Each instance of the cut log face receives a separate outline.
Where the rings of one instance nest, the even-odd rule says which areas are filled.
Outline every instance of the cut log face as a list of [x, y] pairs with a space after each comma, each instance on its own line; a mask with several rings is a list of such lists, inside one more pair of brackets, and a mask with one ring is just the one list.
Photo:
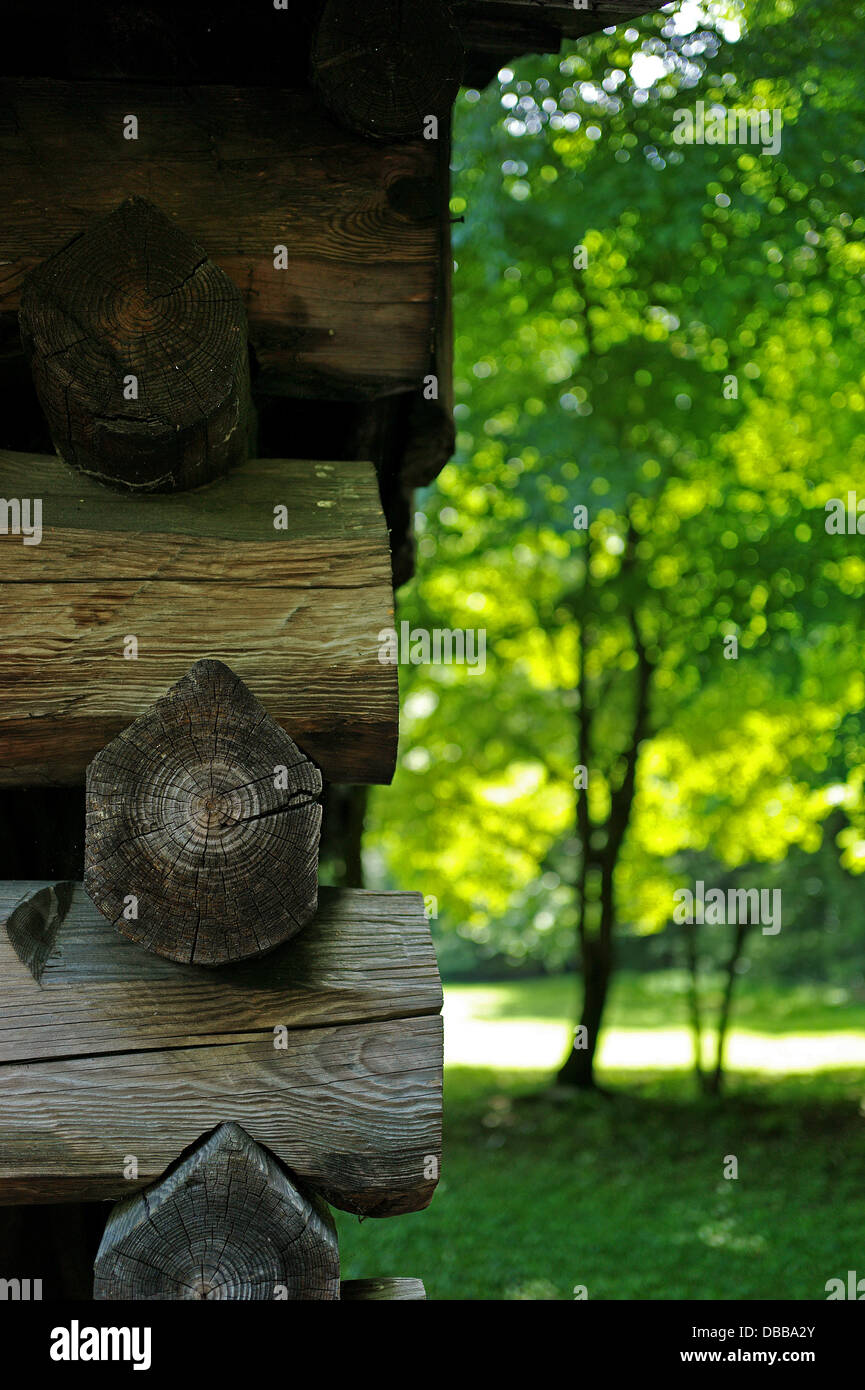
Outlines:
[[333, 1219], [326, 1205], [313, 1194], [299, 1190], [275, 1161], [236, 1123], [225, 1123], [152, 1187], [120, 1204], [110, 1215], [95, 1263], [94, 1294], [95, 1300], [339, 1300], [340, 1294], [338, 1241]]
[[85, 887], [98, 909], [132, 940], [172, 960], [201, 965], [217, 965], [264, 953], [297, 933], [316, 910], [321, 775], [240, 680], [223, 663], [203, 659], [149, 711], [99, 753], [88, 768]]
[[47, 260], [30, 275], [23, 289], [20, 317], [22, 340], [56, 449], [64, 460], [106, 484], [138, 490], [173, 491], [208, 482], [248, 456], [252, 420], [246, 318], [241, 295], [223, 271], [207, 259], [205, 251], [147, 200], [134, 196]]
[[380, 140], [421, 138], [426, 117], [447, 118], [458, 92], [464, 64], [462, 41], [442, 0], [378, 0], [375, 5], [358, 6], [354, 0], [327, 0], [314, 37], [311, 56], [313, 79], [326, 107], [344, 126]]

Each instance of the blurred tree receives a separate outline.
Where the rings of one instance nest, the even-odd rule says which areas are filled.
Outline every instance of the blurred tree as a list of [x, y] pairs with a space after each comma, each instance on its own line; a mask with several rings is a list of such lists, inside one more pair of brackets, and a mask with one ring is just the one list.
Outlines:
[[[571, 962], [575, 934], [582, 966], [581, 1045], [568, 1051], [559, 1079], [591, 1087], [618, 922], [653, 932], [668, 923], [684, 851], [702, 853], [708, 866], [777, 865], [793, 850], [817, 852], [827, 814], [844, 815], [837, 841], [850, 870], [865, 869], [865, 689], [860, 611], [865, 571], [861, 536], [827, 533], [825, 504], [857, 487], [865, 454], [865, 178], [865, 76], [858, 55], [864, 7], [835, 0], [767, 0], [767, 4], [687, 3], [628, 27], [584, 39], [563, 57], [526, 60], [459, 102], [455, 146], [455, 297], [459, 452], [418, 515], [420, 569], [399, 614], [417, 628], [486, 628], [486, 672], [455, 666], [406, 667], [402, 765], [393, 790], [373, 796], [369, 864], [402, 883], [405, 860], [419, 867], [421, 888], [440, 902], [441, 920], [487, 948], [558, 967]], [[757, 144], [676, 144], [672, 133], [698, 102], [782, 113], [781, 149], [773, 155]]]

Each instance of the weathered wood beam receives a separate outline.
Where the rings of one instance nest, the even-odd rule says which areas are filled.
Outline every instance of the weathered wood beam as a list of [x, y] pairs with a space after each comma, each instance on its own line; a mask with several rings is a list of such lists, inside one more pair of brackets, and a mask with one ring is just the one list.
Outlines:
[[[44, 0], [35, 15], [26, 0], [7, 0], [10, 24], [20, 36], [13, 58], [16, 72], [85, 78], [142, 74], [153, 80], [177, 81], [193, 75], [202, 82], [243, 82], [288, 87], [301, 87], [307, 78], [310, 32], [319, 6], [290, 1], [278, 12], [270, 6], [252, 7], [238, 26], [234, 0], [212, 0], [202, 11], [163, 0], [121, 11], [108, 0], [82, 0], [72, 13], [64, 0]], [[540, 52], [545, 35], [556, 48], [562, 40], [630, 21], [653, 8], [637, 0], [537, 0], [451, 0], [453, 18], [474, 63], [497, 44], [505, 57], [514, 58], [525, 52]], [[362, 11], [371, 19], [389, 0], [368, 0]]]
[[[65, 911], [62, 886], [39, 881], [2, 881], [0, 889], [0, 963], [3, 1007], [0, 1011], [0, 1064], [71, 1056], [172, 1049], [209, 1045], [213, 1035], [272, 1032], [276, 1012], [279, 1025], [289, 1029], [437, 1014], [441, 1009], [442, 991], [428, 925], [419, 894], [320, 888], [317, 914], [302, 933], [266, 957], [226, 967], [218, 973], [175, 964], [143, 950], [117, 933], [95, 907], [79, 882], [73, 884]], [[38, 982], [27, 962], [43, 957]], [[10, 918], [33, 901], [29, 926], [25, 910], [10, 927]], [[35, 949], [53, 928], [46, 950]], [[142, 1007], [142, 1000], [158, 1001], [158, 1007]]]
[[620, 25], [661, 8], [641, 0], [586, 0], [583, 4], [570, 0], [455, 0], [454, 17], [466, 45], [491, 51], [499, 49], [515, 58], [521, 50], [513, 48], [514, 43], [548, 39], [555, 47], [547, 51], [556, 51], [564, 39], [576, 39], [605, 28]]
[[135, 197], [90, 227], [32, 272], [23, 286], [20, 319], [22, 340], [55, 447], [62, 459], [107, 484], [139, 490], [170, 491], [204, 484], [249, 457], [252, 425], [246, 317], [240, 292], [189, 236], [148, 201]]
[[317, 799], [323, 787], [319, 772], [230, 669], [218, 661], [201, 660], [144, 714], [97, 755], [87, 770], [85, 889], [102, 914], [130, 939], [173, 961], [212, 966], [264, 954], [296, 934], [314, 913], [317, 902], [318, 849], [322, 811]]
[[246, 1300], [331, 1301], [340, 1299], [339, 1256], [336, 1229], [328, 1207], [315, 1194], [299, 1189], [270, 1155], [235, 1122], [224, 1123], [154, 1185], [118, 1205], [109, 1216], [94, 1266], [94, 1299], [99, 1300]]
[[[441, 1134], [441, 988], [420, 895], [322, 889], [318, 914], [301, 934], [265, 958], [212, 972], [166, 962], [117, 935], [76, 884], [37, 981], [4, 929], [0, 926], [0, 1204], [122, 1198], [157, 1179], [182, 1150], [230, 1116], [332, 1204], [361, 1214], [390, 1215], [427, 1206], [437, 1181]], [[3, 882], [0, 886], [0, 921], [20, 903], [53, 885]]]
[[65, 0], [45, 0], [37, 16], [26, 0], [6, 0], [9, 28], [16, 33], [16, 46], [4, 65], [19, 75], [128, 80], [132, 75], [150, 81], [228, 83], [300, 88], [308, 81], [309, 38], [318, 4], [299, 4], [292, 0], [279, 0], [280, 10], [274, 4], [247, 6], [239, 24], [236, 0], [210, 0], [206, 9], [165, 0], [154, 0], [120, 8], [111, 0], [80, 0], [73, 17]]
[[[429, 200], [406, 196], [407, 191], [447, 184], [447, 165], [441, 143], [421, 138], [394, 146], [374, 143], [342, 130], [310, 93], [222, 86], [168, 87], [138, 83], [72, 83], [27, 79], [0, 83], [0, 311], [17, 310], [24, 276], [88, 226], [132, 194], [146, 197], [188, 232], [242, 292], [258, 366], [256, 388], [290, 395], [361, 399], [417, 388], [427, 368], [434, 313], [438, 250], [438, 220], [428, 212]], [[136, 117], [136, 138], [124, 138], [128, 116]]]
[[396, 667], [380, 663], [378, 633], [394, 623], [389, 550], [374, 471], [369, 464], [253, 460], [197, 491], [170, 495], [114, 493], [49, 457], [0, 453], [1, 499], [40, 499], [42, 543], [25, 544], [0, 513], [0, 785], [75, 784], [95, 754], [144, 711], [203, 654], [223, 661], [250, 684], [268, 711], [331, 781], [388, 782], [393, 774], [397, 745], [398, 697]]
[[[411, 421], [400, 470], [404, 487], [408, 490], [431, 484], [455, 450], [454, 393], [453, 253], [449, 207], [450, 189], [446, 186], [442, 190], [439, 210], [440, 246], [437, 307], [430, 365], [423, 391], [416, 393], [413, 401]], [[452, 145], [451, 119], [450, 115], [440, 124], [440, 138], [447, 148], [449, 164]]]
[[330, 112], [346, 127], [378, 140], [418, 139], [429, 116], [446, 121], [459, 89], [465, 57], [460, 36], [452, 22], [448, 6], [440, 0], [377, 0], [360, 8], [355, 0], [325, 0], [311, 43], [311, 70], [314, 84]]
[[[335, 1206], [360, 1215], [387, 1216], [422, 1209], [431, 1201], [440, 1162], [441, 1069], [441, 1019], [426, 1017], [293, 1031], [285, 1052], [275, 1051], [273, 1036], [211, 1035], [206, 1046], [163, 1052], [147, 1051], [11, 1065], [0, 1070], [3, 1100], [3, 1129], [0, 1135], [0, 1203], [117, 1199], [158, 1177], [179, 1150], [231, 1114], [299, 1176]], [[276, 1001], [273, 1027], [279, 1026]]]
[[456, 0], [454, 18], [468, 53], [465, 76], [466, 84], [482, 86], [492, 79], [499, 68], [522, 55], [532, 53], [557, 53], [565, 41], [578, 39], [607, 27], [623, 24], [658, 9], [642, 0], [588, 0], [584, 6], [575, 5], [574, 0]]
[[340, 1300], [345, 1301], [422, 1301], [427, 1298], [423, 1282], [419, 1279], [402, 1277], [388, 1277], [351, 1280], [343, 1280], [340, 1287]]

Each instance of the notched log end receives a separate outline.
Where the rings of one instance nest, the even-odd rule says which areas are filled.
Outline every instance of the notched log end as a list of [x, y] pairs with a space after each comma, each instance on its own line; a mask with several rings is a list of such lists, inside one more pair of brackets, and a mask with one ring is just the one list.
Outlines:
[[152, 708], [97, 755], [88, 768], [85, 885], [96, 907], [129, 938], [171, 960], [210, 967], [266, 953], [303, 928], [316, 911], [318, 852], [322, 811], [317, 799], [322, 789], [321, 772], [270, 717], [241, 679], [219, 660], [201, 659]]
[[57, 935], [71, 904], [74, 887], [72, 882], [63, 881], [39, 890], [16, 907], [5, 923], [8, 938], [18, 958], [29, 969], [36, 983], [40, 982], [48, 959], [55, 944]]
[[57, 452], [65, 461], [108, 486], [136, 491], [174, 491], [196, 486], [228, 471], [247, 456], [252, 413], [246, 316], [242, 295], [222, 269], [171, 219], [146, 200], [134, 196], [90, 226], [33, 270], [23, 286], [19, 318], [22, 343]]
[[125, 1201], [111, 1213], [95, 1262], [94, 1296], [96, 1300], [138, 1299], [155, 1300], [307, 1300], [334, 1301], [339, 1298], [340, 1276], [338, 1243], [332, 1215], [322, 1200], [299, 1185], [266, 1149], [262, 1148], [235, 1122], [226, 1122], [205, 1137], [176, 1161], [156, 1184]]

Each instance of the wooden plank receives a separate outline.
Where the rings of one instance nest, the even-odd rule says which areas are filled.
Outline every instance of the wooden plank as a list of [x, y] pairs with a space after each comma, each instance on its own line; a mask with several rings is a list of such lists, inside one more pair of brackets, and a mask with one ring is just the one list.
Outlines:
[[[440, 1163], [442, 1030], [440, 1017], [427, 1016], [390, 1021], [291, 1030], [287, 1049], [275, 1050], [272, 1036], [244, 1033], [210, 1035], [207, 1045], [163, 1051], [134, 1051], [0, 1066], [0, 1204], [119, 1199], [154, 1181], [178, 1155], [203, 1133], [231, 1118], [332, 1204], [359, 1215], [387, 1216], [421, 1209], [431, 1201]], [[272, 1013], [272, 1026], [282, 1022], [278, 1001]], [[137, 1176], [126, 1177], [133, 1159]]]
[[424, 1284], [420, 1279], [401, 1277], [389, 1277], [389, 1278], [342, 1280], [340, 1287], [340, 1301], [416, 1301], [427, 1300]]
[[[0, 785], [76, 784], [93, 756], [204, 656], [224, 661], [331, 781], [389, 782], [396, 758], [398, 710], [397, 668], [379, 662], [379, 632], [394, 624], [389, 549], [373, 467], [363, 463], [252, 460], [202, 489], [180, 494], [131, 496], [109, 491], [52, 458], [0, 452], [0, 496], [42, 500], [42, 543], [25, 546], [22, 535], [0, 534]], [[138, 659], [124, 659], [125, 637], [137, 637]], [[286, 507], [286, 529], [274, 529], [276, 506]]]
[[[454, 11], [455, 18], [467, 46], [505, 49], [533, 29], [540, 35], [544, 29], [557, 33], [560, 44], [563, 39], [575, 39], [608, 27], [620, 25], [661, 8], [639, 0], [590, 0], [585, 4], [575, 4], [573, 0], [457, 0]], [[519, 50], [513, 49], [512, 56], [517, 56]]]
[[[289, 1030], [439, 1014], [442, 1003], [441, 985], [421, 895], [414, 893], [378, 893], [357, 889], [320, 888], [318, 914], [298, 936], [262, 959], [225, 966], [218, 973], [175, 964], [139, 947], [116, 931], [93, 905], [78, 882], [38, 983], [16, 953], [0, 925], [0, 1064], [26, 1065], [51, 1059], [210, 1046], [225, 1035], [257, 1032], [272, 1039], [275, 1025]], [[0, 882], [0, 924], [5, 923], [18, 904], [50, 885], [43, 881]]]
[[[417, 387], [428, 363], [438, 264], [438, 220], [414, 213], [402, 190], [443, 178], [444, 152], [438, 141], [420, 139], [397, 145], [376, 145], [338, 127], [310, 93], [222, 86], [170, 87], [131, 82], [74, 83], [27, 78], [0, 83], [0, 311], [17, 310], [22, 280], [30, 270], [130, 195], [144, 196], [177, 222], [231, 278], [244, 296], [258, 366], [257, 388], [288, 394], [361, 399]], [[138, 139], [124, 139], [124, 116], [138, 117]], [[274, 268], [274, 246], [287, 247], [287, 269]]]
[[[178, 73], [192, 74], [202, 82], [236, 81], [298, 88], [308, 80], [310, 29], [322, 6], [290, 3], [277, 12], [270, 6], [250, 7], [238, 25], [234, 0], [212, 0], [204, 10], [159, 0], [119, 11], [106, 0], [84, 0], [72, 11], [60, 0], [44, 0], [37, 12], [23, 0], [6, 0], [8, 27], [19, 35], [14, 56], [15, 71], [83, 78], [140, 74], [156, 81], [175, 79]], [[496, 43], [511, 59], [522, 53], [543, 50], [519, 45], [543, 39], [543, 34], [572, 38], [633, 19], [648, 11], [640, 0], [586, 0], [582, 9], [572, 0], [452, 0], [453, 21], [476, 57]], [[369, 0], [363, 10], [373, 16], [387, 0]]]

